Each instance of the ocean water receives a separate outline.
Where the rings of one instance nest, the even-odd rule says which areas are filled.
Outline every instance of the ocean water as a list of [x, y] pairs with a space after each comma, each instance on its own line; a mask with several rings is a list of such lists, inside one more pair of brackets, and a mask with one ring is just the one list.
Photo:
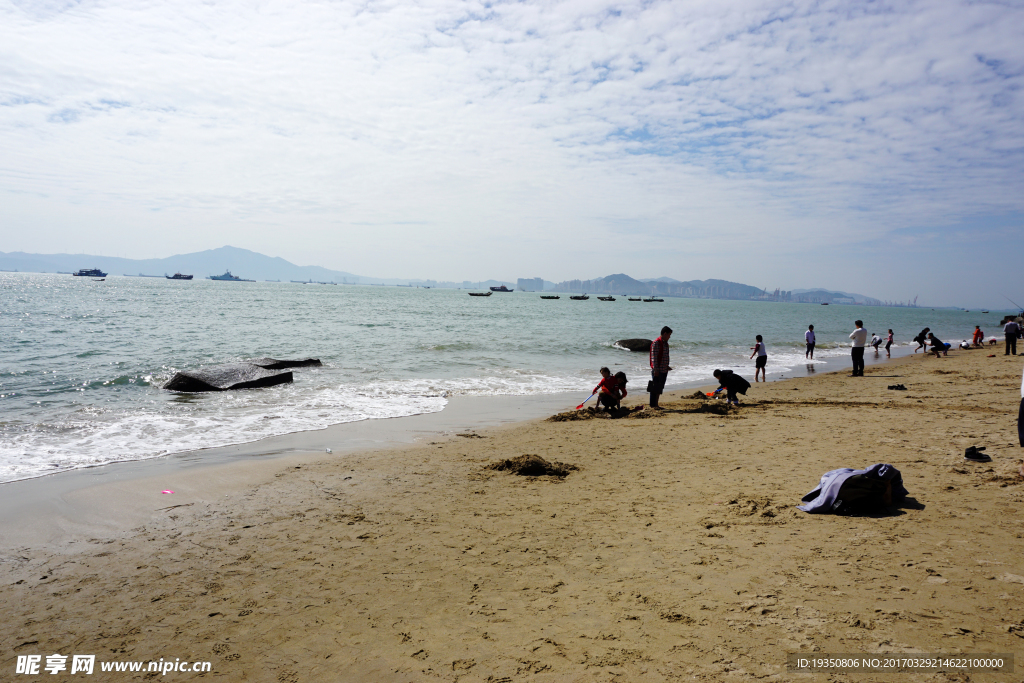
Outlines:
[[[104, 282], [64, 275], [0, 273], [0, 482], [118, 461], [150, 458], [187, 450], [249, 442], [269, 436], [360, 420], [386, 418], [440, 411], [452, 395], [529, 395], [573, 391], [584, 397], [599, 380], [600, 365], [627, 372], [632, 392], [643, 392], [649, 374], [647, 355], [613, 347], [618, 338], [654, 338], [664, 324], [673, 327], [670, 386], [712, 382], [712, 369], [727, 366], [752, 375], [749, 355], [755, 333], [764, 335], [770, 356], [769, 377], [804, 364], [803, 333], [808, 323], [816, 324], [818, 361], [846, 354], [853, 319], [862, 317], [872, 333], [892, 327], [903, 346], [926, 324], [948, 343], [967, 337], [977, 323], [993, 333], [999, 316], [941, 310], [769, 303], [667, 298], [663, 303], [597, 301], [541, 300], [537, 293], [497, 293], [489, 297], [468, 297], [466, 291], [393, 287], [167, 280], [151, 278], [108, 277]], [[203, 394], [177, 394], [161, 389], [176, 371], [265, 356], [322, 359], [323, 368], [295, 368], [295, 383], [265, 389]]]

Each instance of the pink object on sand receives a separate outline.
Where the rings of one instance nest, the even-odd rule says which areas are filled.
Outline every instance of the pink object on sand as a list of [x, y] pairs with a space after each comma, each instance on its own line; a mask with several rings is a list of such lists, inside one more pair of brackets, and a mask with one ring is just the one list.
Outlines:
[[175, 492], [171, 490], [165, 490], [160, 493], [165, 494], [172, 494]]

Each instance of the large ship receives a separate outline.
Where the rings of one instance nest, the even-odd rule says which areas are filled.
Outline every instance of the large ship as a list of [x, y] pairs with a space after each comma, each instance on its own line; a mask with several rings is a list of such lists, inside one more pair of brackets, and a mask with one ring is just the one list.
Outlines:
[[99, 269], [93, 268], [95, 269], [82, 269], [72, 274], [75, 276], [98, 277], [106, 277], [108, 274], [103, 272]]
[[177, 272], [172, 276], [165, 275], [166, 279], [177, 280], [192, 280], [194, 276], [190, 274], [188, 275], [184, 275], [179, 272]]
[[493, 286], [488, 289], [493, 292], [512, 292], [515, 290], [507, 288], [505, 285], [495, 287]]
[[232, 275], [230, 271], [226, 269], [226, 272], [222, 275], [216, 275], [208, 276], [208, 279], [219, 281], [243, 281], [250, 282], [253, 280], [245, 280], [237, 276]]

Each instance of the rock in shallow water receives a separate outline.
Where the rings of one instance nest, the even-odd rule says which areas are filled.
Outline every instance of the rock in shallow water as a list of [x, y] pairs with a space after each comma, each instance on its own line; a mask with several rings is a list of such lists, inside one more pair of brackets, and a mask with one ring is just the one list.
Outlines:
[[206, 367], [198, 370], [178, 372], [163, 388], [167, 390], [190, 393], [266, 387], [293, 382], [293, 373], [270, 370], [252, 363], [238, 363]]
[[312, 358], [299, 360], [285, 360], [269, 358], [257, 358], [248, 362], [266, 369], [274, 370], [294, 367], [317, 366], [322, 366], [321, 360]]
[[616, 341], [614, 345], [627, 350], [635, 352], [649, 352], [653, 340], [636, 338]]

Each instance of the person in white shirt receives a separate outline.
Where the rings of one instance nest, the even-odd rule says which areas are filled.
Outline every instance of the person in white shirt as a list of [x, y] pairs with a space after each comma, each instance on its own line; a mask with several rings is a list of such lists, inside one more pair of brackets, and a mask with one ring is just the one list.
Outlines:
[[874, 348], [876, 357], [878, 356], [878, 349], [882, 341], [881, 337], [876, 334], [872, 334], [870, 345]]
[[806, 350], [805, 355], [805, 359], [813, 359], [813, 356], [816, 339], [814, 331], [814, 324], [808, 326], [808, 329], [805, 333]]
[[751, 358], [757, 357], [755, 365], [755, 384], [758, 380], [758, 372], [761, 372], [761, 381], [766, 382], [765, 370], [767, 359], [767, 354], [765, 345], [763, 341], [762, 335], [756, 335], [756, 340], [755, 347], [752, 347], [753, 352]]
[[852, 340], [852, 346], [851, 355], [853, 367], [852, 377], [864, 376], [864, 349], [867, 338], [867, 332], [863, 327], [863, 321], [855, 320], [856, 329], [848, 336]]

